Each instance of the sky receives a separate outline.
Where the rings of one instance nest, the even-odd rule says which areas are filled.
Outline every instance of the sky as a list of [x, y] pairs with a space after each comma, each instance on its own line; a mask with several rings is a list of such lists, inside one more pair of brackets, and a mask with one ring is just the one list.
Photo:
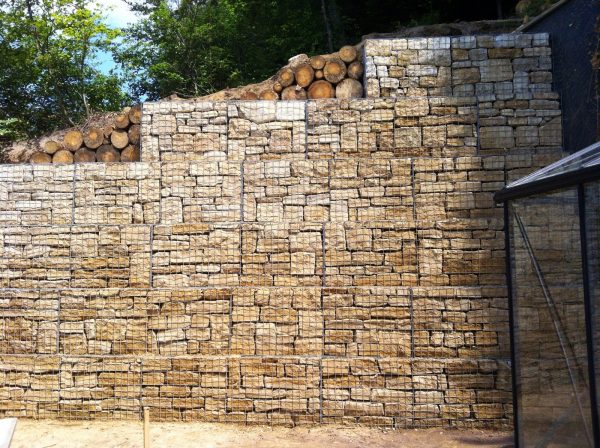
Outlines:
[[[126, 26], [137, 21], [138, 17], [132, 12], [127, 4], [122, 0], [95, 0], [94, 3], [98, 6], [102, 13], [106, 16], [108, 25], [112, 27], [119, 28]], [[97, 55], [100, 64], [99, 67], [102, 72], [107, 73], [116, 66], [110, 53], [102, 52]]]

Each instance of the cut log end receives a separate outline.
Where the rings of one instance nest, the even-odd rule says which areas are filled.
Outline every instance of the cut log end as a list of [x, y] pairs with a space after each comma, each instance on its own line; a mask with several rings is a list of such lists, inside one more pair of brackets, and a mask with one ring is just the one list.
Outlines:
[[327, 62], [323, 70], [325, 80], [329, 81], [330, 83], [335, 84], [341, 81], [346, 75], [347, 71], [345, 63], [341, 59], [337, 58], [333, 58]]
[[310, 58], [310, 64], [313, 69], [318, 70], [323, 69], [326, 63], [326, 61], [325, 57], [321, 55], [317, 55]]
[[298, 86], [289, 86], [283, 90], [281, 97], [284, 100], [303, 100], [307, 98], [307, 93], [305, 89]]
[[348, 77], [352, 78], [357, 80], [362, 78], [364, 72], [364, 68], [362, 63], [356, 61], [351, 63], [348, 67]]
[[363, 97], [363, 89], [362, 84], [358, 81], [354, 79], [347, 78], [342, 81], [336, 86], [336, 90], [335, 94], [336, 98], [340, 99], [359, 98]]
[[308, 98], [312, 99], [316, 99], [333, 98], [335, 94], [335, 91], [332, 84], [325, 80], [319, 80], [312, 83], [308, 90]]
[[341, 60], [345, 62], [345, 63], [349, 63], [353, 61], [357, 58], [358, 54], [358, 53], [355, 47], [350, 45], [346, 45], [341, 48], [338, 53]]
[[132, 145], [130, 145], [121, 151], [121, 162], [136, 162], [140, 161], [140, 149]]
[[273, 90], [278, 93], [281, 93], [283, 91], [283, 87], [279, 82], [275, 82], [273, 85]]
[[96, 154], [95, 152], [85, 148], [80, 148], [80, 149], [76, 151], [73, 157], [74, 162], [79, 163], [87, 163], [96, 162]]
[[262, 100], [278, 100], [279, 98], [278, 94], [272, 90], [263, 90], [259, 95], [259, 99]]
[[96, 128], [94, 127], [87, 130], [84, 134], [83, 140], [86, 147], [91, 149], [95, 149], [101, 146], [103, 142], [104, 138], [104, 133], [102, 129]]
[[129, 121], [133, 124], [139, 124], [141, 123], [141, 119], [142, 111], [141, 105], [137, 105], [133, 107], [129, 111], [128, 115]]
[[129, 126], [130, 122], [128, 115], [129, 114], [123, 113], [116, 115], [116, 117], [114, 123], [115, 123], [115, 127], [119, 129], [125, 129]]
[[52, 163], [52, 158], [48, 153], [39, 151], [32, 154], [29, 159], [29, 162], [33, 164], [45, 164]]
[[52, 155], [62, 148], [61, 144], [53, 140], [50, 140], [46, 141], [43, 147], [45, 153]]
[[113, 162], [120, 162], [120, 153], [114, 147], [107, 145], [102, 145], [96, 152], [96, 157], [99, 162], [106, 162], [104, 163]]
[[129, 128], [128, 132], [128, 136], [130, 144], [137, 145], [138, 144], [140, 140], [141, 126], [139, 125], [133, 125]]
[[113, 146], [118, 149], [122, 149], [126, 147], [129, 143], [129, 140], [128, 135], [126, 131], [118, 130], [116, 130], [111, 133], [110, 140]]
[[63, 147], [68, 150], [74, 152], [82, 146], [83, 142], [83, 135], [80, 131], [76, 130], [71, 130], [66, 133], [63, 138]]
[[52, 163], [57, 164], [72, 164], [74, 160], [72, 151], [67, 150], [65, 149], [57, 151], [53, 156], [52, 159]]
[[323, 70], [316, 70], [315, 73], [315, 79], [323, 79], [324, 75]]
[[287, 87], [291, 85], [294, 81], [295, 77], [294, 78], [294, 73], [292, 69], [288, 67], [284, 67], [278, 72], [277, 77], [277, 82], [279, 82], [280, 83], [282, 87]]
[[314, 69], [308, 64], [301, 64], [296, 68], [295, 73], [296, 84], [301, 87], [308, 87], [314, 79]]

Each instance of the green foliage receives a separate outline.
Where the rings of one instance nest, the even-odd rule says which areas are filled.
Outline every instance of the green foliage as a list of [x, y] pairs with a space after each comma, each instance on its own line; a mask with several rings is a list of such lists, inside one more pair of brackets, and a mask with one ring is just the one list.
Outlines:
[[176, 5], [165, 1], [137, 3], [137, 9], [146, 14], [145, 18], [127, 30], [123, 46], [117, 53], [116, 57], [131, 81], [132, 92], [138, 96], [145, 95], [152, 99], [168, 95], [175, 92], [185, 96], [203, 95], [225, 88], [262, 80], [274, 74], [277, 69], [286, 63], [289, 57], [302, 52], [316, 53], [325, 51], [325, 39], [319, 0], [182, 0]]
[[4, 131], [6, 137], [17, 138], [23, 134], [34, 135], [56, 128], [71, 125], [96, 111], [117, 109], [127, 100], [127, 96], [122, 92], [118, 78], [114, 74], [104, 75], [95, 66], [97, 52], [111, 50], [119, 32], [108, 27], [98, 12], [91, 10], [85, 0], [15, 0], [8, 6], [0, 7], [0, 58], [3, 62], [0, 72], [0, 120], [7, 124], [5, 128], [19, 131]]

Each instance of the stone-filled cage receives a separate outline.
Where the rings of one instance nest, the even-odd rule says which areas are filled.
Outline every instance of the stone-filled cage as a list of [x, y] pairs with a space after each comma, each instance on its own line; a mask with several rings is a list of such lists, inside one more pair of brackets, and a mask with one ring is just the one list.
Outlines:
[[600, 142], [593, 145], [510, 184], [495, 195], [496, 202], [504, 202], [505, 219], [508, 230], [506, 238], [511, 321], [513, 391], [515, 439], [518, 447], [549, 446], [600, 447], [598, 395], [600, 343]]

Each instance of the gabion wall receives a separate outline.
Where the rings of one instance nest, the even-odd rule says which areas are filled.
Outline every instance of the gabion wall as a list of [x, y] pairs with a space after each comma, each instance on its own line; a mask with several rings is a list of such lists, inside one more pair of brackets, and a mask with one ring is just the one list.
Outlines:
[[[162, 102], [143, 105], [142, 163], [62, 166], [6, 165], [0, 171], [0, 414], [35, 417], [92, 418], [138, 418], [147, 406], [155, 419], [289, 424], [351, 422], [394, 427], [445, 426], [504, 426], [512, 421], [502, 209], [495, 206], [491, 195], [506, 183], [561, 156], [560, 111], [555, 97], [539, 103], [491, 101], [475, 97], [442, 96], [294, 102]], [[485, 119], [513, 130], [483, 131]]]

